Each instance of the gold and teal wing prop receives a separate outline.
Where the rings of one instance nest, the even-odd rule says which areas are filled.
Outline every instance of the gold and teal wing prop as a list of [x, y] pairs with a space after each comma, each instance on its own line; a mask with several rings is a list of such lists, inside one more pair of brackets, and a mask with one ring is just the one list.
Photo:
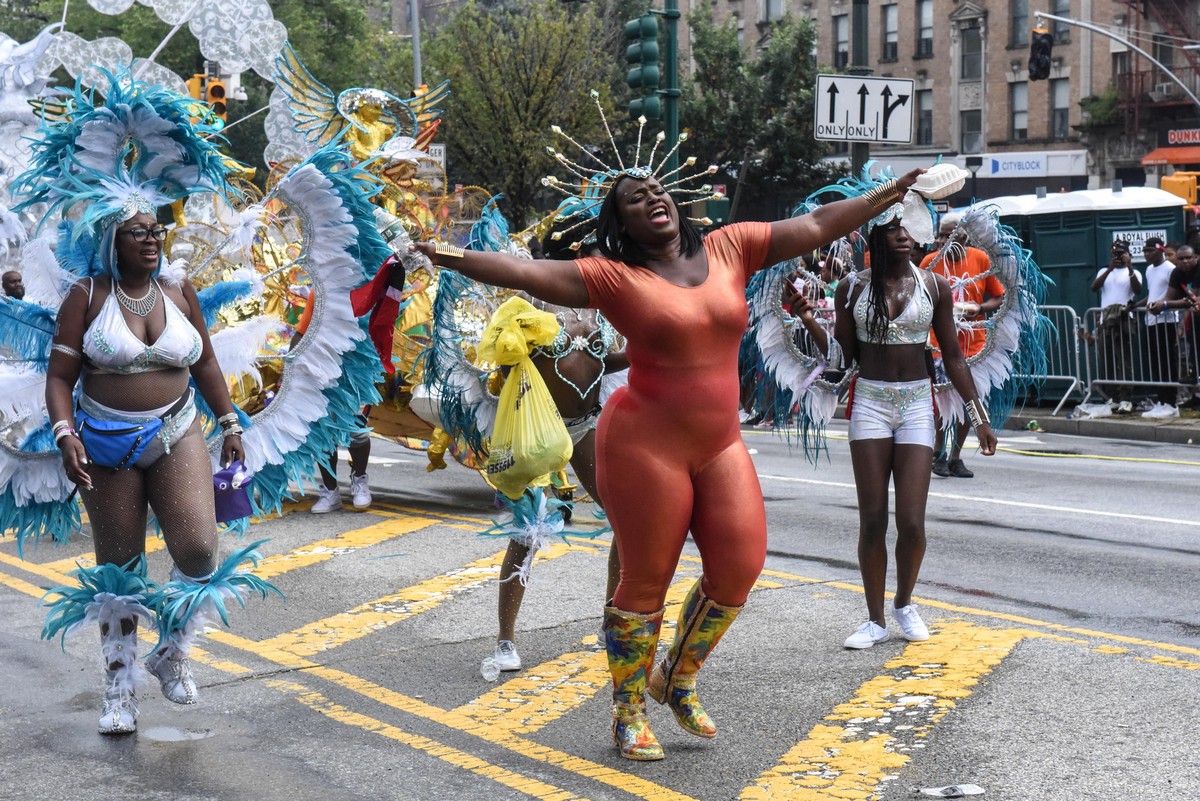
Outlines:
[[451, 95], [450, 82], [445, 80], [428, 91], [402, 102], [411, 110], [416, 117], [420, 128], [423, 129], [427, 126], [442, 118], [445, 112], [441, 106]]
[[336, 141], [342, 136], [347, 126], [347, 120], [339, 111], [337, 98], [329, 88], [315, 78], [299, 58], [290, 44], [286, 42], [275, 60], [275, 83], [287, 97], [287, 104], [298, 130], [310, 143], [319, 148]]

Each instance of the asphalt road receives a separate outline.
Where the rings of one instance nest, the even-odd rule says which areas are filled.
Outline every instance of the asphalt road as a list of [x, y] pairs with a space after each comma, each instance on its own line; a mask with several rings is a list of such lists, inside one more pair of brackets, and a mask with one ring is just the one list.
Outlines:
[[[195, 655], [202, 700], [194, 707], [176, 707], [148, 688], [136, 736], [104, 738], [93, 731], [101, 694], [97, 637], [86, 631], [65, 646], [37, 641], [42, 619], [36, 599], [90, 552], [86, 539], [31, 550], [19, 561], [10, 538], [0, 543], [0, 798], [11, 799], [412, 799], [901, 799], [917, 788], [974, 783], [991, 799], [1200, 798], [1200, 730], [1193, 707], [1200, 694], [1200, 516], [1195, 512], [1200, 453], [1192, 447], [1009, 432], [996, 457], [967, 456], [976, 479], [934, 479], [929, 506], [929, 547], [916, 598], [935, 636], [920, 645], [893, 640], [862, 652], [845, 651], [840, 643], [865, 616], [855, 557], [857, 515], [844, 429], [834, 425], [827, 457], [810, 464], [771, 434], [746, 430], [767, 499], [770, 556], [758, 590], [702, 674], [702, 696], [722, 731], [715, 742], [690, 738], [657, 706], [650, 713], [668, 757], [658, 764], [621, 761], [608, 739], [607, 670], [597, 643], [608, 534], [548, 549], [536, 565], [518, 629], [525, 669], [488, 683], [478, 671], [495, 638], [496, 571], [505, 543], [477, 536], [494, 512], [488, 490], [464, 467], [426, 473], [424, 455], [376, 440], [370, 477], [378, 501], [371, 511], [312, 516], [303, 500], [281, 518], [252, 525], [250, 538], [269, 537], [259, 571], [287, 594], [234, 612], [232, 631], [212, 634]], [[677, 604], [700, 567], [689, 545], [668, 601]], [[160, 542], [151, 542], [151, 573], [162, 580], [169, 566]], [[581, 504], [575, 523], [595, 531], [589, 507]]]

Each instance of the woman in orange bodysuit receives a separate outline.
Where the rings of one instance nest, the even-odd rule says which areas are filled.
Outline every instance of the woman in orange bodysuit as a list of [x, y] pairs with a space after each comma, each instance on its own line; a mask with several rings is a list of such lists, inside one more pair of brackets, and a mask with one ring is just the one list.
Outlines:
[[[703, 238], [648, 169], [634, 168], [613, 175], [600, 213], [597, 231], [602, 257], [569, 262], [529, 261], [497, 253], [461, 252], [425, 243], [416, 246], [434, 261], [481, 282], [518, 289], [560, 306], [599, 308], [628, 342], [629, 384], [607, 403], [598, 425], [597, 466], [599, 487], [613, 530], [622, 565], [620, 585], [605, 612], [606, 649], [614, 684], [612, 736], [623, 757], [638, 760], [662, 759], [663, 752], [646, 718], [645, 693], [670, 706], [679, 725], [700, 737], [716, 737], [716, 727], [698, 702], [695, 688], [697, 671], [738, 613], [764, 564], [766, 545], [765, 512], [755, 470], [739, 434], [737, 352], [749, 317], [744, 292], [749, 276], [764, 267], [806, 253], [861, 226], [906, 191], [921, 171], [914, 171], [863, 196], [828, 204], [810, 214], [780, 222], [735, 224]], [[666, 593], [689, 529], [702, 556], [703, 573], [683, 602], [675, 640], [664, 660], [654, 664]]]

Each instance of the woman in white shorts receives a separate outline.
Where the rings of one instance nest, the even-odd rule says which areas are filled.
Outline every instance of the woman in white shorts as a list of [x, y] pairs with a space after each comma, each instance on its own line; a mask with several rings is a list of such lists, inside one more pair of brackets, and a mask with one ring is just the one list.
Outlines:
[[803, 296], [785, 291], [784, 299], [831, 362], [857, 363], [858, 368], [847, 409], [851, 455], [857, 490], [860, 520], [858, 554], [869, 617], [844, 643], [847, 648], [865, 649], [890, 637], [883, 608], [887, 569], [888, 483], [895, 481], [897, 588], [890, 608], [905, 640], [926, 640], [930, 634], [911, 599], [926, 547], [925, 520], [936, 423], [931, 381], [925, 350], [931, 328], [941, 343], [947, 377], [966, 402], [984, 455], [993, 455], [997, 443], [957, 342], [950, 289], [944, 277], [917, 268], [910, 260], [913, 241], [901, 222], [902, 207], [897, 203], [867, 226], [871, 269], [850, 276], [836, 289], [834, 342], [830, 342]]

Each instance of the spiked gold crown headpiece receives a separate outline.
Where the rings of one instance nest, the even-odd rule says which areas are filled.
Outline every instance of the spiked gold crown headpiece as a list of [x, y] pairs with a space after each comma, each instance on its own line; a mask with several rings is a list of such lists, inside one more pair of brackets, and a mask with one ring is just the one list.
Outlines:
[[[717, 173], [715, 164], [690, 175], [683, 175], [683, 171], [695, 166], [697, 158], [689, 157], [673, 170], [663, 172], [672, 157], [689, 136], [686, 132], [679, 134], [677, 140], [658, 163], [654, 162], [656, 154], [667, 138], [665, 132], [658, 132], [644, 162], [641, 156], [647, 119], [643, 116], [638, 118], [637, 142], [633, 159], [627, 165], [615, 141], [597, 91], [591, 90], [590, 95], [598, 110], [617, 165], [610, 165], [555, 124], [550, 131], [568, 142], [590, 160], [588, 165], [578, 163], [551, 145], [546, 148], [549, 155], [574, 176], [574, 180], [564, 180], [552, 175], [542, 178], [543, 185], [561, 192], [566, 197], [553, 214], [552, 224], [574, 219], [575, 223], [553, 234], [552, 239], [557, 240], [591, 222], [599, 213], [600, 207], [611, 188], [623, 177], [645, 178], [656, 177], [676, 199], [676, 203], [682, 206], [705, 200], [719, 200], [725, 196], [710, 184], [687, 186], [704, 177]], [[709, 218], [688, 218], [701, 225], [712, 225]], [[582, 239], [571, 244], [571, 250], [578, 250], [582, 244]]]

